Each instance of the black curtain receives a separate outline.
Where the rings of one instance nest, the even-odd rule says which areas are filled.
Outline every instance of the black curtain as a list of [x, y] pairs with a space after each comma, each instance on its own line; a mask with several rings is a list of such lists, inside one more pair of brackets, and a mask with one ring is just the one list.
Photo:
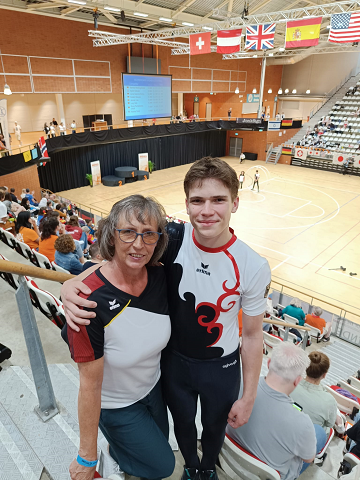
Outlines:
[[88, 185], [85, 175], [91, 172], [90, 162], [100, 159], [101, 176], [114, 175], [114, 169], [119, 166], [129, 166], [138, 167], [138, 153], [148, 152], [150, 160], [155, 163], [155, 168], [158, 170], [191, 163], [204, 156], [224, 156], [226, 145], [226, 131], [218, 129], [209, 129], [205, 126], [204, 130], [195, 133], [177, 134], [169, 136], [159, 136], [119, 142], [93, 145], [59, 151], [51, 153], [51, 162], [38, 169], [41, 186], [54, 192], [76, 188]]

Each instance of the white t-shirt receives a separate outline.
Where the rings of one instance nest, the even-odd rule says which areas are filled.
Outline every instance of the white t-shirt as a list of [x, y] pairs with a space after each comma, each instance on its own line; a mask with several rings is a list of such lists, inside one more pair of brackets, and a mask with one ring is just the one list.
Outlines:
[[72, 129], [76, 129], [76, 124], [74, 121], [72, 124], [71, 122], [71, 127]]
[[259, 180], [260, 176], [260, 174], [259, 173], [255, 173], [255, 180]]
[[60, 124], [59, 128], [61, 132], [62, 131], [66, 131], [66, 126]]
[[7, 217], [7, 210], [6, 205], [2, 202], [0, 202], [0, 222], [3, 223], [5, 222], [2, 221], [3, 217]]
[[47, 201], [46, 197], [42, 197], [38, 205], [41, 208], [45, 208], [47, 205]]
[[240, 183], [243, 183], [244, 179], [244, 175], [240, 175], [239, 178]]

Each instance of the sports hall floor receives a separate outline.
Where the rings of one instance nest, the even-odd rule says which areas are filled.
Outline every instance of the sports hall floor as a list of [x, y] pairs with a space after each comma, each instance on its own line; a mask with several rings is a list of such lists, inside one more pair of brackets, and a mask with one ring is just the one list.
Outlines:
[[[247, 161], [240, 166], [238, 159], [233, 157], [222, 157], [239, 173], [244, 169], [246, 174], [243, 190], [239, 191], [240, 202], [238, 211], [232, 216], [231, 225], [238, 237], [268, 259], [272, 271], [273, 281], [282, 282], [323, 300], [360, 315], [360, 178], [281, 164], [276, 165]], [[184, 220], [188, 220], [184, 204], [183, 177], [191, 165], [185, 165], [154, 172], [146, 182], [138, 182], [118, 187], [85, 187], [56, 193], [81, 205], [89, 207], [96, 213], [101, 210], [106, 214], [117, 200], [134, 193], [155, 196], [164, 206], [168, 214]], [[260, 172], [260, 193], [251, 191], [252, 181], [256, 167]], [[360, 317], [346, 313], [346, 317], [360, 324]], [[346, 272], [331, 269], [345, 266]], [[328, 309], [325, 303], [315, 302]], [[350, 276], [349, 272], [355, 272], [358, 276]], [[298, 295], [305, 300], [309, 300], [305, 295]]]

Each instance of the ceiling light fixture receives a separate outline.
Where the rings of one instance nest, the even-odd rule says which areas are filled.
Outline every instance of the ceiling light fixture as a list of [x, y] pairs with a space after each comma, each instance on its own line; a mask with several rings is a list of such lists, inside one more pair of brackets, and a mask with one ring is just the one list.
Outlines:
[[285, 94], [289, 93], [289, 89], [285, 89], [284, 93], [285, 91]]
[[114, 7], [111, 7], [107, 6], [103, 8], [106, 10], [115, 12], [119, 12], [122, 10]]
[[273, 55], [273, 53], [270, 53], [267, 55], [272, 57]]
[[86, 5], [86, 1], [76, 0], [68, 0], [68, 3], [71, 3], [81, 5]]
[[272, 94], [272, 89], [270, 87], [268, 90], [269, 95], [271, 92]]
[[134, 12], [135, 17], [136, 16], [143, 17], [148, 17], [148, 14], [143, 13], [139, 12]]
[[255, 87], [252, 91], [253, 94], [256, 94], [257, 93], [257, 89]]
[[282, 88], [279, 88], [278, 93], [280, 95], [283, 93]]
[[257, 58], [258, 55], [256, 54], [252, 56], [254, 57], [252, 58]]
[[295, 90], [294, 88], [292, 91], [292, 94], [296, 94], [297, 92], [296, 88]]
[[211, 27], [205, 26], [201, 27], [205, 30], [213, 31], [212, 30], [214, 29]]
[[236, 87], [235, 92], [235, 94], [239, 94], [239, 87]]
[[279, 50], [279, 52], [283, 52], [285, 49], [286, 48], [280, 47]]
[[186, 22], [182, 22], [182, 25], [187, 26], [194, 26], [194, 24], [192, 23]]
[[306, 94], [310, 94], [310, 89], [308, 89], [307, 91], [306, 89]]
[[161, 21], [168, 22], [172, 22], [173, 20], [169, 18], [161, 17], [159, 17], [160, 22]]
[[4, 88], [4, 92], [3, 90], [4, 95], [11, 95], [12, 93], [12, 92], [8, 84], [7, 83], [6, 78], [5, 71], [3, 63], [3, 57], [2, 59], [1, 49], [0, 51], [0, 55], [1, 59], [2, 69], [4, 76], [5, 81]]

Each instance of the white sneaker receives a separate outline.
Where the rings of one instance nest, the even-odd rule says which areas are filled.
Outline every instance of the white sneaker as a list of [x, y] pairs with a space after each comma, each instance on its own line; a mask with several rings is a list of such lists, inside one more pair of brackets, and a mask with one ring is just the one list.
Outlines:
[[105, 437], [98, 442], [100, 450], [100, 455], [97, 470], [103, 479], [121, 480], [125, 480], [125, 474], [120, 468], [117, 462], [113, 459], [109, 453], [109, 445]]

